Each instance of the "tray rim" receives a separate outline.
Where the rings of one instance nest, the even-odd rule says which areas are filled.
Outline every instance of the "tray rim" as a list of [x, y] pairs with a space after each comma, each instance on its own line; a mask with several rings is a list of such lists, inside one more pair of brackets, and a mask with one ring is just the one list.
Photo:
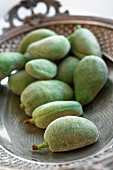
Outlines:
[[47, 17], [43, 20], [44, 21], [38, 24], [32, 25], [31, 25], [27, 23], [26, 23], [23, 25], [19, 27], [13, 28], [8, 31], [7, 32], [2, 34], [1, 36], [0, 34], [0, 44], [9, 39], [20, 34], [21, 33], [22, 33], [35, 29], [43, 27], [49, 25], [57, 24], [62, 23], [68, 24], [69, 23], [74, 23], [93, 25], [104, 27], [111, 29], [113, 29], [113, 19], [105, 17], [85, 15], [84, 16], [82, 15], [73, 15], [65, 16], [65, 15], [63, 16], [57, 15], [53, 17]]
[[[57, 168], [61, 167], [66, 166], [67, 168], [71, 166], [75, 168], [79, 168], [78, 167], [79, 165], [83, 167], [82, 168], [84, 168], [83, 166], [86, 164], [89, 164], [89, 167], [87, 167], [88, 169], [79, 169], [81, 170], [92, 170], [88, 168], [90, 168], [98, 164], [99, 166], [103, 160], [104, 162], [106, 158], [108, 159], [112, 157], [113, 155], [113, 153], [109, 155], [109, 158], [108, 156], [105, 158], [103, 154], [105, 152], [105, 154], [107, 149], [104, 150], [104, 151], [100, 151], [97, 153], [93, 155], [88, 157], [88, 155], [86, 158], [82, 158], [78, 160], [68, 161], [69, 162], [56, 163], [48, 162], [50, 163], [46, 162], [37, 162], [33, 160], [28, 160], [24, 158], [18, 156], [12, 153], [6, 149], [0, 144], [0, 153], [1, 155], [1, 151], [5, 154], [6, 154], [9, 159], [10, 162], [12, 158], [13, 159], [14, 159], [19, 161], [23, 163], [28, 163], [28, 166], [25, 167], [24, 164], [20, 167], [23, 168], [28, 168], [28, 170], [30, 170], [29, 165], [31, 166], [31, 165], [35, 166], [33, 168], [33, 170], [35, 170], [36, 166], [41, 166], [41, 169], [43, 165], [44, 169], [44, 170], [46, 169], [50, 170], [49, 169], [56, 167], [54, 168], [58, 167]], [[103, 156], [101, 157], [101, 161], [99, 159], [98, 161], [98, 157], [99, 155]], [[12, 167], [12, 163], [11, 161], [9, 166], [8, 164], [8, 167]], [[14, 167], [18, 167], [15, 165], [17, 164], [13, 165]], [[93, 163], [92, 161], [93, 158]], [[62, 170], [64, 170], [63, 168]], [[76, 169], [78, 170], [80, 170], [78, 169]]]
[[[75, 24], [79, 22], [81, 24], [95, 25], [101, 27], [105, 27], [111, 29], [113, 29], [113, 19], [109, 19], [104, 17], [90, 16], [75, 15], [77, 16], [72, 15], [74, 16], [58, 16], [50, 18], [46, 18], [46, 20], [38, 25], [32, 26], [34, 25], [24, 24], [23, 26], [16, 28], [14, 28], [0, 36], [0, 44], [11, 38], [18, 35], [29, 31], [34, 29], [39, 28], [50, 25], [62, 23], [66, 24], [75, 23]], [[16, 155], [15, 155], [6, 149], [0, 144], [0, 149], [7, 155], [9, 155], [9, 161], [12, 157], [19, 160], [23, 162], [27, 162], [30, 164], [40, 165], [44, 165], [48, 167], [48, 168], [55, 165], [55, 166], [59, 166], [60, 164], [60, 167], [64, 165], [74, 165], [78, 163], [81, 164], [83, 160], [85, 165], [86, 162], [90, 162], [90, 163], [92, 166], [98, 163], [100, 163], [100, 161], [99, 159], [101, 155], [101, 161], [105, 161], [105, 159], [111, 159], [109, 158], [113, 157], [113, 152], [112, 154], [111, 149], [113, 146], [111, 148], [111, 146], [106, 149], [103, 149], [96, 153], [96, 154], [89, 156], [85, 158], [82, 158], [78, 160], [68, 161], [69, 162], [55, 163], [48, 163], [38, 162], [30, 160], [25, 159], [20, 157]], [[107, 154], [107, 158], [106, 156]], [[93, 158], [93, 162], [92, 160]]]

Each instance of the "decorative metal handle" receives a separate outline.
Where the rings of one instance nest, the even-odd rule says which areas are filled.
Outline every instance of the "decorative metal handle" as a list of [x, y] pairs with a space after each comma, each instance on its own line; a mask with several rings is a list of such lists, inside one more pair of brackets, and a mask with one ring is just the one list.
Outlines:
[[[21, 0], [20, 3], [15, 6], [7, 13], [5, 17], [5, 21], [9, 23], [9, 27], [8, 28], [4, 28], [3, 31], [5, 32], [11, 29], [12, 28], [18, 27], [15, 22], [15, 18], [18, 22], [19, 20], [20, 25], [22, 25], [27, 23], [31, 25], [32, 25], [36, 24], [35, 25], [39, 24], [44, 21], [43, 20], [49, 16], [51, 7], [53, 7], [54, 11], [55, 11], [54, 16], [51, 17], [53, 17], [59, 15], [59, 16], [62, 15], [69, 15], [69, 11], [67, 10], [61, 13], [60, 10], [61, 6], [60, 2], [59, 2], [55, 0]], [[25, 9], [30, 11], [30, 16], [26, 16], [22, 19], [19, 15], [19, 11], [21, 8], [25, 8]], [[37, 12], [39, 11], [35, 12], [35, 8], [39, 6], [38, 5], [41, 3], [43, 3], [46, 7], [46, 11], [42, 11], [41, 13]]]

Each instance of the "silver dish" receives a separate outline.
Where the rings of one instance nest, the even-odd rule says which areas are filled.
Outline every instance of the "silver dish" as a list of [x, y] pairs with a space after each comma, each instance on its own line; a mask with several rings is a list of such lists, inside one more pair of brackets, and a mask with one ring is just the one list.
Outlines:
[[[31, 151], [31, 145], [43, 142], [43, 138], [44, 130], [39, 129], [32, 125], [31, 126], [27, 126], [23, 124], [24, 120], [28, 118], [24, 111], [20, 109], [20, 98], [11, 92], [8, 87], [7, 84], [1, 85], [0, 90], [0, 146], [0, 160], [1, 166], [15, 167], [23, 169], [26, 168], [35, 170], [36, 169], [40, 169], [63, 168], [63, 167], [67, 168], [84, 169], [84, 168], [88, 169], [92, 168], [96, 166], [112, 167], [113, 153], [113, 88], [113, 62], [112, 64], [113, 56], [113, 21], [107, 19], [95, 17], [77, 16], [70, 16], [67, 11], [63, 14], [59, 13], [53, 17], [49, 18], [45, 15], [33, 15], [22, 21], [23, 25], [17, 28], [13, 28], [12, 20], [10, 18], [10, 27], [8, 31], [1, 36], [0, 43], [0, 52], [11, 51], [16, 51], [17, 48], [20, 41], [28, 32], [37, 28], [48, 28], [53, 30], [60, 34], [68, 35], [72, 33], [76, 25], [80, 24], [84, 27], [89, 28], [97, 37], [99, 41], [102, 48], [104, 54], [103, 58], [107, 64], [109, 71], [109, 76], [106, 84], [97, 96], [93, 102], [84, 107], [84, 113], [83, 117], [87, 118], [95, 123], [98, 128], [100, 132], [100, 137], [97, 143], [84, 148], [71, 151], [63, 153], [53, 153], [48, 150], [43, 150], [35, 152]], [[49, 0], [47, 4], [50, 4]], [[57, 9], [57, 7], [54, 8]], [[11, 10], [10, 13], [11, 16]]]

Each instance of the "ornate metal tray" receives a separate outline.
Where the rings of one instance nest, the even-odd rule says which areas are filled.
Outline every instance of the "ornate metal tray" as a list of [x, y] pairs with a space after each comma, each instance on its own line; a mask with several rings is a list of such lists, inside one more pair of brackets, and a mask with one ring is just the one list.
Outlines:
[[[83, 116], [93, 121], [97, 126], [100, 132], [100, 137], [98, 142], [93, 145], [80, 149], [64, 153], [52, 153], [48, 150], [44, 151], [32, 152], [30, 148], [32, 144], [38, 143], [43, 141], [43, 135], [44, 131], [37, 128], [33, 126], [26, 126], [22, 123], [27, 117], [24, 112], [19, 108], [20, 101], [19, 97], [15, 95], [8, 89], [7, 82], [0, 87], [0, 154], [0, 165], [2, 166], [15, 167], [21, 169], [75, 169], [79, 170], [86, 169], [99, 169], [112, 168], [113, 164], [113, 62], [113, 21], [107, 19], [94, 17], [84, 16], [70, 16], [68, 11], [60, 12], [60, 8], [61, 6], [59, 2], [51, 0], [43, 0], [25, 1], [23, 0], [8, 12], [6, 19], [9, 24], [9, 28], [3, 30], [5, 32], [0, 38], [0, 52], [11, 51], [16, 51], [18, 45], [23, 36], [28, 33], [28, 32], [37, 28], [48, 28], [53, 30], [60, 34], [68, 35], [72, 33], [76, 25], [79, 24], [90, 29], [97, 37], [101, 45], [103, 53], [103, 57], [108, 67], [109, 71], [109, 75], [108, 80], [105, 86], [101, 91], [93, 102], [84, 108], [84, 114]], [[23, 7], [31, 12], [31, 16], [21, 19], [18, 14], [18, 10]], [[34, 11], [34, 8], [40, 3], [46, 4], [46, 10], [44, 14], [38, 13], [37, 15]], [[50, 11], [50, 7], [54, 7], [55, 12], [54, 16], [50, 17], [48, 16]], [[13, 23], [15, 18], [19, 20], [22, 25], [18, 27]]]

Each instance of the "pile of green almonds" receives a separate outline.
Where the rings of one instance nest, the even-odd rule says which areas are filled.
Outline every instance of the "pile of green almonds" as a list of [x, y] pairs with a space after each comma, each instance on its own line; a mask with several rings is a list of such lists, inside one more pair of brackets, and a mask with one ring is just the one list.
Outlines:
[[[2, 80], [8, 76], [8, 85], [12, 92], [20, 96], [20, 100], [21, 102], [20, 107], [24, 110], [27, 115], [31, 116], [30, 119], [25, 120], [25, 124], [35, 124], [39, 128], [45, 129], [44, 138], [44, 143], [37, 145], [33, 145], [31, 149], [36, 150], [47, 147], [53, 152], [60, 152], [67, 151], [83, 147], [94, 143], [98, 140], [99, 136], [99, 132], [95, 124], [89, 120], [81, 117], [84, 112], [82, 106], [90, 103], [96, 97], [107, 81], [108, 75], [108, 70], [107, 66], [105, 62], [102, 58], [102, 54], [100, 46], [98, 40], [92, 32], [86, 28], [82, 28], [78, 25], [75, 30], [72, 34], [67, 37], [57, 34], [53, 31], [45, 28], [38, 29], [30, 32], [22, 39], [18, 47], [18, 52], [5, 52], [0, 54], [0, 80]], [[16, 74], [11, 72], [16, 69]]]

